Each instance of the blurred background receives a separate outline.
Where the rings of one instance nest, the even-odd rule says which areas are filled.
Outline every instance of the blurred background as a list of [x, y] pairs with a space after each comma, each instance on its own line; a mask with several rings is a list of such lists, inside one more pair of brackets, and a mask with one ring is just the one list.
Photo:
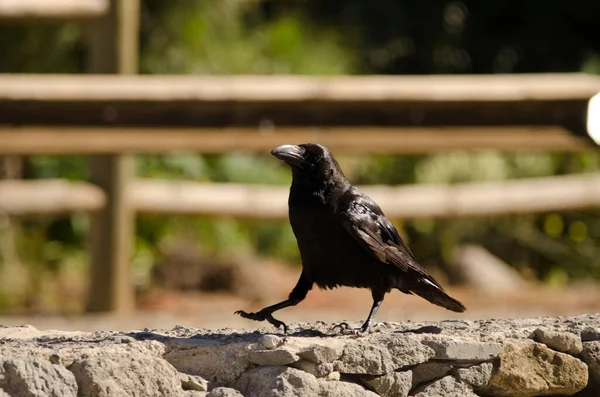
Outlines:
[[[599, 2], [497, 1], [390, 0], [380, 1], [171, 0], [113, 1], [83, 1], [77, 11], [64, 10], [64, 15], [45, 15], [45, 5], [61, 1], [31, 2], [31, 10], [13, 11], [9, 0], [0, 10], [0, 74], [81, 74], [90, 72], [90, 31], [99, 18], [131, 19], [138, 34], [133, 48], [120, 48], [138, 58], [134, 69], [116, 68], [115, 72], [149, 75], [455, 75], [583, 72], [591, 75], [600, 74]], [[254, 310], [285, 298], [300, 275], [300, 261], [293, 233], [285, 216], [265, 219], [225, 215], [137, 213], [127, 264], [135, 290], [133, 309], [108, 311], [88, 306], [93, 283], [89, 239], [94, 227], [87, 210], [56, 214], [11, 211], [2, 201], [13, 185], [0, 186], [0, 324], [29, 323], [41, 328], [88, 329], [169, 328], [177, 324], [198, 327], [255, 327], [265, 325], [244, 320], [232, 314], [237, 309]], [[387, 297], [376, 319], [390, 321], [556, 315], [598, 311], [600, 307], [600, 198], [571, 206], [557, 201], [552, 209], [515, 210], [509, 205], [493, 214], [439, 215], [436, 208], [421, 208], [419, 217], [390, 216], [422, 264], [470, 310], [459, 316], [395, 291]], [[429, 153], [369, 153], [334, 151], [350, 180], [355, 184], [418, 187], [425, 184], [467, 186], [483, 182], [495, 192], [518, 180], [525, 180], [524, 195], [535, 195], [527, 190], [529, 178], [541, 178], [554, 191], [568, 189], [561, 178], [586, 176], [580, 195], [590, 194], [589, 184], [600, 181], [600, 154], [593, 145], [576, 150], [433, 150]], [[200, 182], [272, 185], [286, 191], [291, 179], [289, 169], [268, 154], [268, 150], [252, 151], [237, 150], [220, 153], [177, 152], [134, 155], [136, 177]], [[0, 159], [0, 177], [4, 182], [55, 179], [82, 182], [92, 179], [87, 154], [2, 153]], [[345, 288], [332, 291], [313, 290], [297, 308], [284, 309], [278, 317], [285, 321], [318, 321], [364, 320], [371, 305], [370, 292]], [[55, 6], [48, 13], [58, 14], [62, 8]], [[44, 189], [32, 194], [44, 197]]]

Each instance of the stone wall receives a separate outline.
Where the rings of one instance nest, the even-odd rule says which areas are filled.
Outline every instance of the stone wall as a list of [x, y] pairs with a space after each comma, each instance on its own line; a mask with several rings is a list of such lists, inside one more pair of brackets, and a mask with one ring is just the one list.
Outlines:
[[341, 396], [447, 397], [460, 396], [600, 396], [600, 315], [582, 315], [573, 317], [470, 321], [446, 321], [438, 323], [381, 323], [368, 335], [340, 334], [339, 329], [332, 330], [329, 324], [293, 324], [287, 337], [266, 326], [259, 332], [226, 329], [212, 330], [179, 327], [169, 330], [148, 329], [126, 333], [102, 332], [95, 333], [40, 331], [29, 326], [0, 328], [0, 396], [189, 396]]

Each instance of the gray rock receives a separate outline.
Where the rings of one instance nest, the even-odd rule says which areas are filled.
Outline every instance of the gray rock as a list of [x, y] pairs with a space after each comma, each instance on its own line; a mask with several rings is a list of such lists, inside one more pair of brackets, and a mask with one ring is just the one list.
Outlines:
[[383, 375], [392, 372], [397, 369], [425, 362], [434, 356], [435, 352], [429, 347], [422, 344], [419, 338], [410, 335], [402, 334], [393, 334], [376, 334], [367, 339], [367, 338], [350, 342], [346, 344], [342, 355], [335, 364], [335, 369], [343, 373], [377, 375]]
[[45, 396], [51, 397], [70, 396], [76, 397], [78, 388], [74, 375], [64, 367], [60, 365], [54, 365], [49, 362], [42, 359], [29, 357], [19, 358], [18, 357], [0, 357], [0, 390], [3, 390], [6, 394], [14, 397]]
[[[585, 342], [583, 344], [583, 350], [580, 356], [583, 361], [588, 365], [588, 374], [589, 378], [587, 387], [576, 395], [579, 397], [598, 397], [600, 394], [600, 342], [599, 338], [594, 338], [593, 341]], [[588, 332], [594, 332], [590, 328]], [[582, 339], [584, 336], [582, 333]]]
[[[323, 337], [308, 336], [264, 337], [259, 333], [222, 329], [204, 330], [176, 327], [171, 330], [148, 330], [123, 333], [106, 331], [91, 333], [36, 330], [32, 327], [0, 327], [0, 396], [52, 396], [50, 389], [58, 384], [53, 370], [57, 369], [71, 389], [56, 391], [54, 395], [80, 396], [125, 395], [206, 397], [215, 386], [212, 395], [301, 396], [376, 396], [371, 390], [376, 386], [381, 394], [406, 394], [405, 378], [412, 374], [410, 395], [431, 396], [472, 395], [472, 390], [482, 396], [531, 396], [558, 394], [598, 397], [598, 361], [600, 341], [583, 344], [585, 350], [577, 356], [589, 363], [589, 383], [583, 391], [577, 392], [588, 380], [588, 367], [576, 358], [533, 342], [531, 336], [536, 329], [580, 335], [591, 339], [600, 328], [600, 313], [566, 317], [464, 321], [386, 323], [376, 332], [356, 338], [344, 335]], [[251, 354], [260, 356], [260, 360], [276, 357], [275, 363], [295, 361], [287, 366], [258, 366], [248, 360]], [[39, 363], [44, 368], [15, 369], [19, 364], [4, 365], [11, 359], [19, 362], [24, 359]], [[329, 324], [297, 324], [298, 329], [310, 327], [323, 332], [329, 331]], [[507, 347], [499, 356], [491, 359], [489, 345]], [[24, 376], [20, 374], [45, 370], [44, 375]], [[46, 389], [35, 394], [29, 392], [39, 386]], [[75, 383], [75, 376], [63, 367], [72, 368], [80, 384]], [[371, 381], [378, 380], [368, 387], [364, 381]], [[9, 388], [18, 383], [18, 392]]]
[[489, 382], [492, 376], [493, 368], [493, 363], [481, 363], [483, 364], [476, 365], [466, 368], [461, 368], [456, 370], [455, 376], [458, 380], [471, 386], [475, 388], [480, 387], [486, 386]]
[[136, 355], [125, 356], [121, 355], [107, 355], [92, 357], [74, 362], [69, 368], [75, 376], [79, 389], [79, 395], [99, 397], [142, 396], [146, 397], [155, 396], [183, 396], [184, 392], [177, 371], [167, 362], [157, 357]]
[[592, 341], [596, 341], [600, 340], [600, 328], [588, 327], [586, 327], [582, 330], [581, 335], [581, 339], [583, 342]]
[[435, 352], [433, 359], [449, 360], [473, 362], [480, 361], [486, 361], [499, 355], [503, 349], [502, 344], [493, 342], [466, 341], [454, 339], [437, 339], [433, 340], [424, 340], [422, 343], [432, 348]]
[[388, 334], [376, 334], [372, 339], [373, 342], [386, 347], [391, 355], [395, 368], [396, 369], [414, 365], [426, 362], [435, 355], [434, 350], [427, 346], [421, 343], [421, 338], [411, 335], [390, 333]]
[[[234, 387], [242, 392], [245, 397], [260, 397], [268, 395], [276, 395], [278, 387], [283, 389], [285, 385], [281, 382], [277, 382], [277, 379], [290, 368], [281, 365], [277, 367], [259, 367], [248, 371], [241, 375], [239, 379], [235, 382]], [[296, 376], [298, 378], [295, 382], [295, 387], [304, 387], [307, 382], [312, 378], [316, 379], [309, 374], [297, 369], [293, 369], [298, 372]], [[280, 394], [283, 394], [285, 390], [279, 390]]]
[[319, 364], [324, 363], [332, 363], [336, 360], [340, 358], [343, 353], [344, 349], [344, 344], [335, 342], [328, 345], [320, 344], [316, 344], [312, 345], [306, 350], [302, 351], [298, 353], [301, 357], [305, 359]]
[[581, 337], [572, 333], [564, 332], [559, 332], [541, 328], [539, 328], [534, 331], [535, 340], [544, 344], [550, 348], [567, 354], [576, 355], [580, 354], [583, 348], [582, 344]]
[[340, 372], [336, 371], [333, 371], [321, 379], [324, 379], [330, 381], [340, 381], [341, 377], [341, 376]]
[[321, 377], [326, 376], [334, 372], [334, 365], [331, 363], [322, 363], [324, 364], [319, 364], [316, 368], [316, 375], [317, 377]]
[[396, 367], [388, 349], [378, 345], [366, 342], [347, 344], [343, 353], [339, 360], [334, 363], [334, 369], [342, 373], [375, 375], [383, 375], [394, 371]]
[[235, 387], [241, 391], [245, 397], [293, 397], [316, 396], [339, 397], [378, 397], [375, 393], [369, 391], [358, 385], [353, 383], [329, 381], [323, 379], [319, 379], [303, 371], [293, 368], [280, 366], [278, 367], [259, 367], [244, 373], [236, 383]]
[[507, 343], [504, 350], [500, 356], [499, 366], [493, 373], [487, 386], [475, 389], [485, 394], [501, 397], [510, 396], [530, 397], [544, 395], [572, 395], [586, 387], [588, 380], [588, 371], [585, 363], [567, 354], [554, 351], [541, 344], [529, 341]]
[[379, 396], [386, 397], [407, 397], [412, 387], [412, 375], [411, 371], [402, 371], [400, 372], [395, 372], [381, 376], [367, 378], [363, 378], [363, 381], [375, 390]]
[[[325, 378], [321, 379], [317, 379], [317, 394], [305, 393], [302, 389], [298, 390], [299, 394], [294, 391], [285, 394], [275, 394], [275, 396], [307, 396], [314, 395], [332, 397], [378, 397], [377, 394], [367, 390], [361, 386], [356, 384], [342, 381], [339, 381], [339, 373], [334, 373], [338, 375], [337, 381], [332, 381]], [[283, 384], [287, 383], [291, 386], [295, 378], [294, 374], [288, 373], [282, 377]], [[294, 370], [290, 368], [289, 370]]]
[[232, 388], [224, 387], [217, 387], [207, 394], [206, 397], [245, 397], [237, 390]]
[[208, 391], [208, 382], [204, 379], [199, 376], [180, 373], [177, 374], [181, 382], [182, 389], [192, 391], [200, 391], [204, 392]]
[[318, 375], [317, 368], [318, 364], [314, 363], [314, 362], [303, 359], [302, 359], [290, 365], [294, 368], [299, 369], [308, 373], [316, 377], [321, 377]]
[[459, 381], [451, 376], [446, 376], [419, 389], [413, 397], [478, 397], [469, 386]]
[[326, 377], [334, 371], [334, 367], [332, 363], [317, 364], [311, 361], [302, 359], [290, 365], [293, 367], [302, 370], [318, 378]]
[[243, 343], [205, 343], [191, 340], [182, 342], [172, 343], [170, 350], [162, 357], [172, 365], [180, 372], [199, 376], [220, 386], [232, 384], [250, 365], [247, 355], [247, 344]]
[[590, 379], [600, 386], [600, 341], [594, 341], [592, 342], [587, 342], [583, 343], [583, 350], [581, 356], [583, 360], [588, 366], [589, 371]]
[[412, 388], [422, 383], [428, 382], [434, 379], [441, 378], [453, 368], [452, 364], [445, 362], [430, 361], [418, 365], [411, 369], [412, 375]]
[[271, 350], [266, 349], [262, 350], [257, 350], [251, 351], [248, 355], [248, 360], [253, 363], [265, 366], [275, 366], [292, 364], [300, 359], [299, 356], [285, 349], [279, 349]]
[[278, 347], [283, 344], [283, 340], [279, 336], [268, 334], [264, 335], [262, 335], [259, 339], [259, 343], [266, 349], [273, 349]]

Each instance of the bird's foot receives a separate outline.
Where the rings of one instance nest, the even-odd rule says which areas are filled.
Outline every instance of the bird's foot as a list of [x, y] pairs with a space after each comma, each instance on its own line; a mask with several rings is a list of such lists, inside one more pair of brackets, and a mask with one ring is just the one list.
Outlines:
[[271, 313], [261, 311], [253, 313], [249, 313], [242, 310], [239, 310], [233, 313], [241, 316], [241, 317], [257, 321], [267, 321], [271, 324], [277, 328], [283, 327], [284, 334], [287, 334], [287, 329], [288, 331], [287, 325], [283, 322], [274, 318]]
[[359, 336], [365, 333], [362, 328], [352, 328], [347, 322], [343, 322], [338, 324], [337, 324], [330, 328], [330, 330], [335, 331], [339, 329], [338, 333], [341, 335]]
[[379, 328], [382, 324], [378, 322], [371, 325], [370, 323], [366, 323], [362, 325], [361, 330], [362, 333], [369, 334], [376, 332], [381, 332], [381, 329]]
[[333, 325], [330, 329], [330, 331], [336, 331], [339, 327], [339, 331], [342, 332], [345, 330], [349, 329], [351, 328], [347, 322], [341, 322], [341, 323]]

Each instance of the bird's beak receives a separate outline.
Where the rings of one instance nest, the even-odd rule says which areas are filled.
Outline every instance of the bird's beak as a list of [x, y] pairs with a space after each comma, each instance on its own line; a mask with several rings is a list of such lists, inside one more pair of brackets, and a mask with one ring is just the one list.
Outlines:
[[275, 148], [270, 153], [277, 158], [292, 166], [295, 166], [301, 168], [304, 160], [305, 149], [299, 146], [295, 145], [282, 145]]

